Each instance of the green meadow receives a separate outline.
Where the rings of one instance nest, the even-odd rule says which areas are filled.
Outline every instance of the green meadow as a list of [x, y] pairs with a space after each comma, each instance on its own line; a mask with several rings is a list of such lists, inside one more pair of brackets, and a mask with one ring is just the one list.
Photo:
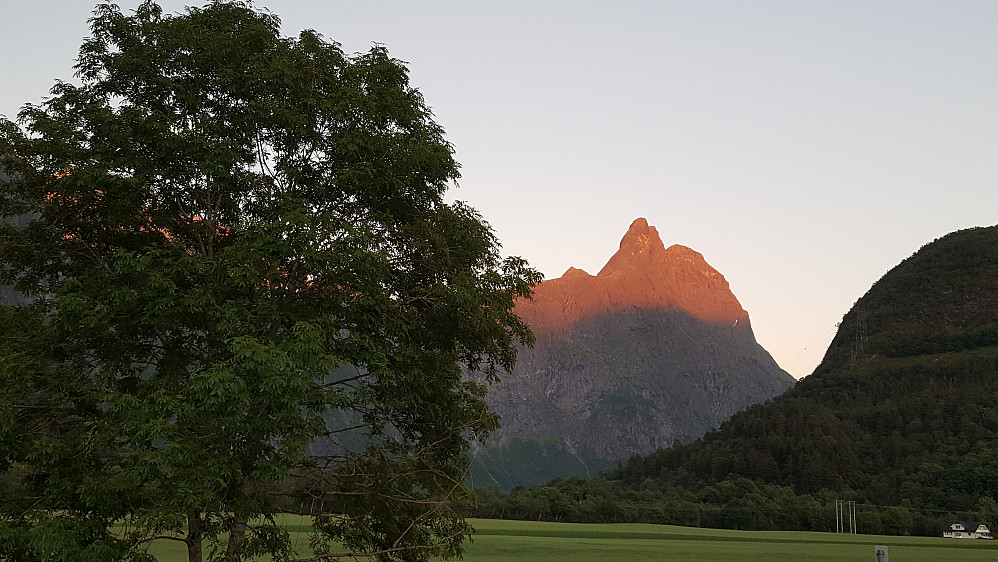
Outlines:
[[[476, 530], [472, 540], [466, 546], [465, 560], [472, 562], [527, 561], [550, 562], [575, 562], [617, 560], [635, 561], [654, 560], [713, 561], [736, 560], [740, 562], [765, 561], [818, 561], [873, 560], [875, 545], [887, 546], [891, 562], [980, 561], [998, 561], [998, 542], [985, 540], [965, 541], [939, 538], [833, 534], [827, 533], [769, 531], [738, 531], [641, 524], [584, 524], [511, 521], [475, 519], [471, 520]], [[302, 557], [310, 555], [307, 536], [309, 525], [303, 518], [288, 516], [284, 522]], [[186, 561], [186, 552], [179, 543], [160, 541], [150, 550], [163, 562]]]

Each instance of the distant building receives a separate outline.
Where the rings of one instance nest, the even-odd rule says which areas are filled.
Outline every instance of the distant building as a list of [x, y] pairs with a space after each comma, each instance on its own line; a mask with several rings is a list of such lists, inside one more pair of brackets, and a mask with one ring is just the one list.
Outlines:
[[987, 525], [974, 521], [961, 521], [952, 523], [944, 528], [943, 535], [944, 538], [974, 539], [994, 539]]

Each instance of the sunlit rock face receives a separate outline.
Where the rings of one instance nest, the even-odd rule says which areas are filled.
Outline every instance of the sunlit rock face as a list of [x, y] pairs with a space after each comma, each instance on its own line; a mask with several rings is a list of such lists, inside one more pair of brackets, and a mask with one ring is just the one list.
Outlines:
[[708, 264], [700, 253], [680, 245], [665, 247], [656, 229], [641, 217], [632, 223], [616, 252], [596, 276], [572, 267], [562, 277], [542, 282], [535, 289], [534, 299], [519, 302], [515, 310], [537, 334], [537, 346], [520, 350], [517, 369], [489, 388], [489, 406], [502, 416], [502, 428], [490, 442], [477, 451], [472, 476], [474, 485], [499, 484], [504, 487], [540, 483], [556, 476], [591, 476], [632, 456], [698, 438], [736, 412], [780, 394], [795, 382], [755, 340], [748, 315], [731, 291], [725, 278]]
[[737, 327], [751, 335], [748, 315], [732, 293], [725, 278], [709, 265], [700, 253], [681, 245], [664, 246], [655, 227], [651, 227], [643, 217], [633, 222], [620, 243], [620, 247], [596, 276], [572, 267], [560, 278], [543, 282], [537, 286], [532, 300], [519, 302], [516, 313], [527, 322], [539, 338], [545, 340], [570, 333], [578, 323], [596, 315], [631, 310], [684, 311], [697, 320], [711, 325]]

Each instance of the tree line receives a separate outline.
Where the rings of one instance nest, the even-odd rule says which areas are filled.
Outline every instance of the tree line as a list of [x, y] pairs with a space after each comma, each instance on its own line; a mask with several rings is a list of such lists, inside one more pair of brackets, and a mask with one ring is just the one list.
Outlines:
[[[520, 488], [504, 493], [496, 487], [475, 487], [476, 505], [463, 511], [468, 517], [520, 520], [591, 523], [643, 523], [743, 530], [771, 530], [835, 532], [837, 528], [835, 503], [838, 498], [831, 493], [797, 495], [790, 487], [761, 484], [743, 477], [733, 476], [716, 484], [697, 489], [675, 488], [667, 491], [650, 489], [632, 489], [605, 478], [586, 480], [575, 478], [554, 480], [542, 486]], [[956, 520], [997, 520], [998, 512], [993, 504], [981, 503], [982, 510], [960, 511], [917, 509], [909, 505], [887, 506], [857, 503], [856, 516], [857, 532], [864, 534], [940, 536], [944, 526]], [[847, 515], [842, 519], [847, 529], [849, 520]]]

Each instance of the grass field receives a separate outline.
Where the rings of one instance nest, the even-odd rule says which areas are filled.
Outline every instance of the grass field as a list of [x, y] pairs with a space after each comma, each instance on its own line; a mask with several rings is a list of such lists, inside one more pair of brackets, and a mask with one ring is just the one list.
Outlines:
[[[893, 537], [866, 535], [840, 535], [824, 533], [750, 531], [735, 531], [641, 524], [584, 524], [483, 520], [471, 520], [477, 532], [467, 545], [464, 559], [470, 562], [528, 561], [555, 562], [683, 560], [688, 561], [841, 561], [846, 560], [873, 561], [875, 545], [888, 546], [890, 562], [979, 561], [998, 561], [998, 541], [968, 540], [916, 537]], [[163, 562], [186, 561], [186, 552], [179, 543], [162, 541], [151, 550]], [[285, 523], [303, 556], [307, 556], [307, 522], [298, 517], [288, 517]]]
[[505, 561], [569, 561], [573, 562], [615, 560], [754, 561], [815, 561], [874, 560], [874, 546], [887, 545], [891, 562], [926, 561], [998, 561], [998, 545], [993, 541], [958, 541], [953, 539], [914, 537], [895, 537], [794, 532], [737, 531], [640, 524], [569, 524], [488, 520], [473, 520], [477, 532], [467, 549], [466, 560], [480, 562]]

